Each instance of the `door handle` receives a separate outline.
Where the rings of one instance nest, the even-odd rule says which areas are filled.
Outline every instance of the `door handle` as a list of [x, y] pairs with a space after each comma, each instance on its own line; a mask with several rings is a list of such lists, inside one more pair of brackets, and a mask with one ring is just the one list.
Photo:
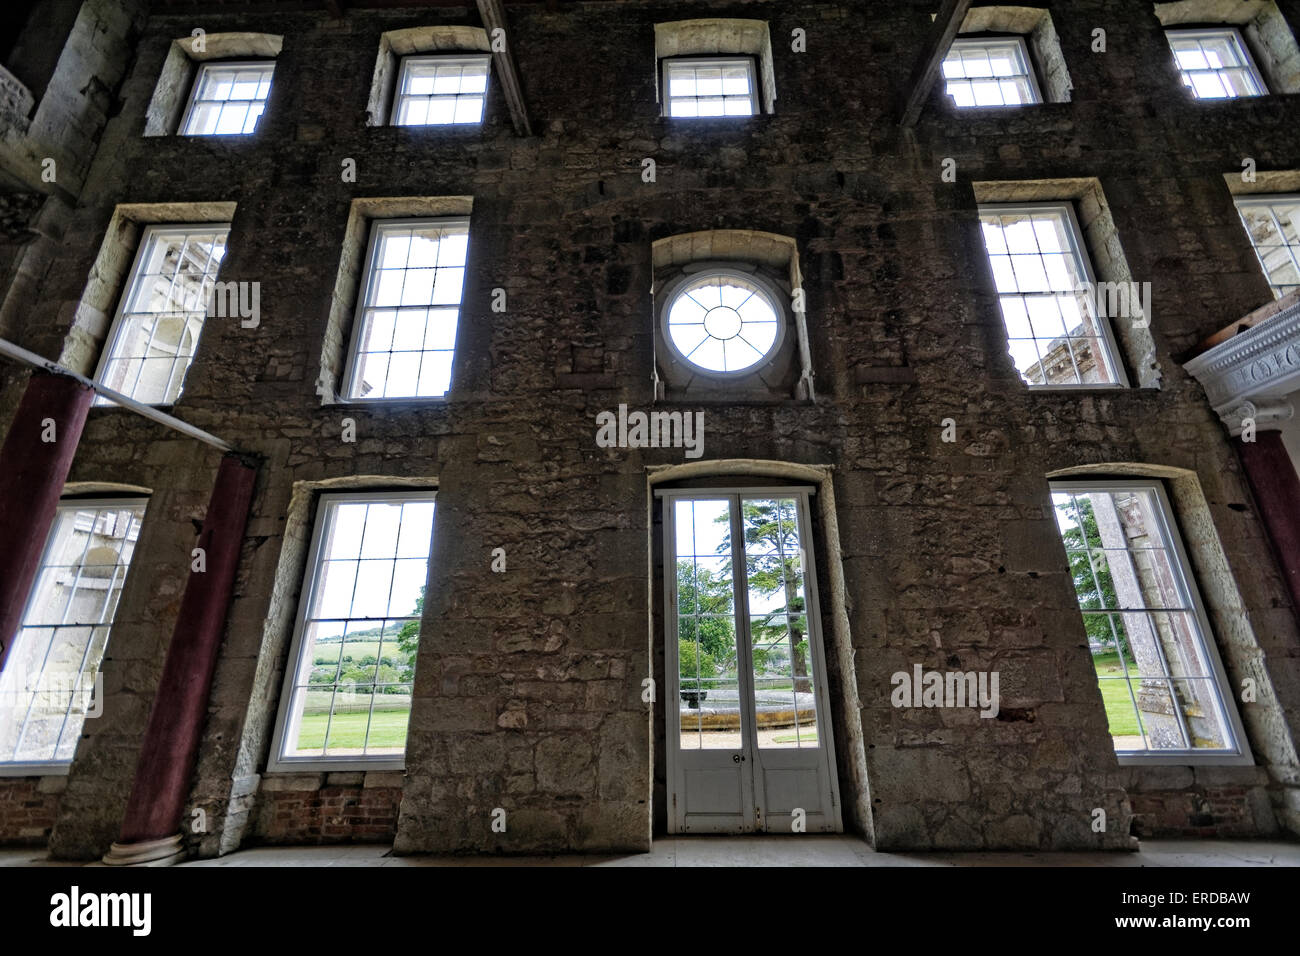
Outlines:
[[735, 753], [733, 756], [733, 762], [739, 763], [745, 760], [744, 756], [739, 753]]

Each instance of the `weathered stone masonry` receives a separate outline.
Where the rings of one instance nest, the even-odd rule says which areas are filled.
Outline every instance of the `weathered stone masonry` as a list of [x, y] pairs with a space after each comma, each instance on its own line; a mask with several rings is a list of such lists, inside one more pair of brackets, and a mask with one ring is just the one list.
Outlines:
[[[175, 414], [263, 457], [190, 802], [209, 819], [190, 847], [208, 856], [251, 842], [395, 841], [399, 851], [643, 850], [664, 826], [663, 709], [641, 702], [642, 679], [664, 681], [657, 515], [647, 504], [647, 468], [682, 463], [680, 449], [598, 449], [593, 438], [598, 411], [652, 405], [651, 242], [700, 229], [752, 229], [796, 238], [818, 400], [706, 405], [705, 461], [830, 466], [837, 529], [814, 517], [844, 822], [878, 848], [1128, 847], [1130, 834], [1300, 832], [1300, 646], [1296, 618], [1226, 432], [1179, 361], [1201, 339], [1270, 297], [1223, 180], [1248, 155], [1263, 169], [1300, 168], [1296, 94], [1210, 104], [1184, 98], [1151, 4], [1102, 0], [1047, 3], [1073, 87], [1070, 101], [984, 115], [957, 114], [936, 90], [915, 130], [897, 126], [901, 87], [931, 28], [932, 3], [633, 2], [508, 5], [511, 43], [536, 135], [516, 137], [494, 76], [483, 127], [411, 129], [367, 125], [367, 105], [382, 33], [427, 24], [481, 25], [473, 8], [279, 12], [284, 5], [157, 4], [136, 16], [121, 80], [75, 207], [59, 206], [62, 229], [24, 261], [23, 295], [0, 311], [5, 336], [46, 356], [60, 356], [118, 205], [236, 203], [222, 279], [261, 282], [261, 326], [209, 320]], [[1241, 707], [1256, 767], [1118, 766], [1047, 492], [1047, 476], [1082, 471], [1160, 476], [1169, 487], [1231, 681], [1258, 679], [1259, 702]], [[400, 479], [438, 487], [438, 510], [405, 773], [264, 774], [317, 491], [394, 486]], [[47, 828], [55, 856], [93, 859], [116, 839], [202, 511], [221, 455], [117, 409], [92, 408], [70, 481], [150, 488], [149, 509], [104, 664], [105, 714], [88, 722], [67, 781], [0, 778], [0, 838], [32, 843]], [[1012, 367], [975, 216], [975, 183], [1097, 179], [1134, 280], [1152, 282], [1158, 388], [1029, 393]], [[315, 386], [354, 199], [472, 196], [470, 251], [451, 396], [447, 402], [323, 407]], [[775, 69], [775, 113], [736, 124], [673, 123], [658, 116], [653, 25], [690, 16], [735, 16], [768, 21]], [[256, 136], [245, 138], [144, 137], [146, 112], [172, 42], [195, 29], [283, 35], [270, 100]], [[918, 663], [927, 668], [1001, 671], [1002, 714], [891, 708], [889, 675]], [[4, 366], [6, 429], [27, 376]], [[1300, 28], [1300, 2], [1280, 0], [1293, 32]], [[492, 808], [509, 810], [507, 833], [490, 831]], [[494, 547], [509, 554], [505, 576], [489, 571]], [[339, 440], [343, 416], [357, 420], [357, 443]], [[1108, 52], [1090, 52], [1096, 26], [1108, 30]], [[507, 290], [508, 311], [490, 311], [492, 289]], [[940, 421], [952, 417], [960, 440], [942, 443]], [[1089, 829], [1096, 806], [1111, 820], [1104, 835]], [[807, 31], [807, 53], [790, 51], [793, 29]], [[356, 159], [356, 183], [340, 180], [343, 159]], [[957, 182], [940, 179], [945, 157], [957, 160]], [[641, 181], [645, 157], [657, 162], [657, 182]], [[1144, 355], [1124, 354], [1132, 381]]]

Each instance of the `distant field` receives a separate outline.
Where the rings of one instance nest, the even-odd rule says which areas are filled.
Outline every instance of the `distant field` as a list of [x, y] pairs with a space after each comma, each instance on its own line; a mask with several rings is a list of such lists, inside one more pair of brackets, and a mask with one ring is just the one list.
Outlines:
[[[304, 705], [304, 717], [328, 714], [331, 709], [336, 713], [368, 713], [372, 708], [372, 694], [341, 691], [336, 694], [328, 690], [308, 691]], [[374, 696], [373, 706], [376, 711], [396, 711], [409, 712], [411, 705], [410, 694], [391, 694], [381, 693]]]
[[[362, 641], [354, 642], [350, 641], [342, 645], [342, 655], [352, 657], [355, 662], [366, 656], [379, 657], [381, 646], [380, 641]], [[336, 663], [339, 658], [339, 644], [327, 644], [316, 646], [313, 663], [317, 665], [327, 665]], [[393, 658], [395, 662], [401, 658], [396, 640], [383, 643], [384, 656]]]

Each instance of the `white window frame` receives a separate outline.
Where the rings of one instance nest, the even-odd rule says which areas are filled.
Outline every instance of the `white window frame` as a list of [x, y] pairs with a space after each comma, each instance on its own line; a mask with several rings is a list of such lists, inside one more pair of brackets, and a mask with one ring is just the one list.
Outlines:
[[[389, 125], [404, 128], [468, 128], [481, 127], [486, 123], [489, 92], [491, 87], [491, 56], [485, 53], [477, 55], [457, 54], [409, 54], [400, 58], [389, 121]], [[482, 94], [456, 94], [468, 96], [481, 96], [483, 100], [482, 114], [476, 123], [436, 123], [402, 124], [397, 123], [404, 95], [403, 90], [411, 67], [423, 63], [435, 63], [439, 65], [459, 65], [484, 64], [486, 71], [485, 86]], [[424, 94], [409, 94], [419, 96]]]
[[[104, 375], [119, 341], [126, 321], [125, 306], [136, 294], [142, 259], [151, 239], [156, 236], [177, 235], [181, 236], [191, 233], [214, 233], [224, 230], [226, 234], [226, 248], [228, 253], [231, 223], [227, 222], [211, 222], [207, 223], [165, 224], [153, 224], [145, 226], [141, 234], [132, 263], [119, 297], [117, 307], [96, 367], [94, 381], [107, 386]], [[194, 345], [194, 352], [181, 377], [181, 388], [177, 395], [177, 402], [183, 396], [186, 379], [197, 355], [203, 332], [207, 324], [209, 301], [204, 301], [203, 306], [205, 317]], [[143, 403], [159, 408], [171, 407], [175, 402]], [[97, 397], [95, 404], [109, 406], [114, 404]], [[213, 278], [214, 283], [220, 280], [220, 266]], [[130, 391], [121, 392], [134, 399]]]
[[[113, 508], [123, 510], [140, 508], [142, 512], [140, 520], [141, 528], [148, 515], [149, 496], [132, 495], [119, 497], [85, 498], [62, 498], [57, 504], [55, 521], [52, 525], [39, 559], [38, 573], [27, 596], [19, 627], [20, 634], [31, 609], [31, 604], [40, 581], [40, 573], [48, 563], [58, 524], [58, 512], [92, 510]], [[30, 761], [21, 762], [0, 760], [0, 777], [29, 776], [37, 775], [54, 776], [67, 775], [75, 759], [75, 748], [74, 757], [68, 760]], [[105, 656], [112, 637], [112, 629], [115, 625], [116, 612], [114, 608], [114, 620], [109, 623], [109, 634], [105, 642]], [[122, 582], [123, 592], [130, 578], [131, 568], [128, 564], [127, 573]], [[102, 673], [103, 657], [99, 665]]]
[[[986, 37], [957, 37], [950, 46], [948, 56], [961, 47], [971, 48], [978, 47], [983, 49], [1009, 45], [1017, 47], [1020, 63], [1024, 69], [1033, 98], [1030, 102], [1015, 104], [956, 106], [958, 110], [985, 109], [1016, 109], [1027, 106], [1040, 105], [1045, 102], [1038, 80], [1034, 63], [1024, 36], [1020, 35]], [[974, 78], [961, 78], [955, 82], [969, 82]], [[988, 79], [1014, 79], [1014, 77], [991, 77]], [[940, 79], [947, 84], [948, 80], [942, 74], [942, 64]]]
[[[1191, 749], [1151, 751], [1114, 751], [1120, 765], [1253, 765], [1254, 760], [1240, 715], [1230, 692], [1231, 687], [1218, 650], [1217, 641], [1176, 522], [1175, 513], [1162, 482], [1151, 479], [1050, 480], [1049, 514], [1056, 515], [1051, 493], [1064, 492], [1083, 493], [1152, 492], [1159, 508], [1155, 520], [1177, 563], [1174, 569], [1189, 599], [1199, 631], [1199, 642], [1209, 666], [1215, 697], [1235, 749], [1219, 751]], [[1057, 538], [1065, 555], [1064, 540], [1056, 527]]]
[[[267, 764], [266, 773], [285, 773], [335, 771], [399, 771], [405, 769], [405, 750], [400, 757], [389, 755], [365, 756], [361, 755], [293, 757], [284, 755], [284, 749], [289, 736], [295, 682], [304, 649], [307, 616], [321, 585], [319, 573], [324, 542], [324, 520], [328, 504], [334, 502], [361, 503], [379, 503], [395, 501], [436, 501], [436, 489], [411, 489], [393, 491], [321, 493], [317, 498], [314, 525], [295, 618], [295, 622]], [[412, 695], [412, 714], [414, 710], [414, 695]], [[408, 722], [408, 745], [410, 739]]]
[[[759, 86], [759, 72], [756, 59], [751, 53], [730, 55], [707, 55], [701, 56], [689, 55], [665, 57], [660, 60], [660, 88], [663, 116], [668, 119], [690, 121], [741, 121], [761, 115], [762, 111]], [[742, 115], [676, 116], [671, 113], [671, 98], [669, 94], [669, 81], [670, 67], [674, 64], [689, 64], [696, 67], [718, 67], [744, 65], [747, 71], [749, 86], [750, 113]]]
[[[256, 136], [260, 130], [273, 85], [276, 61], [273, 57], [260, 59], [226, 60], [214, 60], [200, 62], [194, 76], [185, 108], [178, 129], [178, 135], [195, 137], [222, 136]], [[260, 101], [263, 105], [263, 113], [259, 116], [253, 131], [246, 133], [190, 133], [188, 129], [204, 74], [208, 70], [266, 68], [269, 64], [271, 75], [266, 99]]]
[[[1234, 203], [1237, 209], [1248, 240], [1259, 261], [1262, 273], [1276, 299], [1297, 290], [1293, 288], [1284, 293], [1274, 284], [1243, 215], [1242, 210], [1249, 207], [1264, 208], [1269, 210], [1277, 226], [1277, 214], [1273, 210], [1274, 206], [1294, 204], [1300, 209], [1300, 194], [1253, 194], [1234, 196]], [[1286, 243], [1285, 247], [1288, 251], [1299, 277], [1300, 275], [1300, 245], [1293, 245]], [[1278, 228], [1284, 244], [1286, 239], [1285, 232]], [[1292, 225], [1300, 231], [1300, 221]], [[1296, 288], [1300, 288], [1300, 278], [1298, 278]], [[1300, 212], [1296, 217], [1300, 220]]]
[[[1168, 28], [1164, 30], [1167, 42], [1177, 39], [1231, 38], [1242, 58], [1243, 66], [1227, 68], [1246, 70], [1259, 91], [1250, 96], [1201, 97], [1187, 80], [1186, 72], [1178, 63], [1177, 56], [1170, 43], [1170, 56], [1179, 75], [1180, 83], [1193, 100], [1199, 102], [1220, 102], [1271, 95], [1268, 83], [1255, 62], [1243, 35], [1236, 26], [1225, 24], [1219, 27], [1207, 27], [1186, 29]], [[1221, 70], [1193, 71], [1222, 73]]]
[[[394, 219], [376, 219], [371, 222], [366, 254], [356, 303], [343, 379], [338, 401], [344, 404], [393, 403], [413, 402], [418, 403], [441, 403], [449, 401], [454, 381], [456, 351], [453, 347], [452, 376], [447, 392], [439, 396], [417, 396], [369, 397], [352, 395], [360, 369], [359, 348], [362, 340], [367, 305], [377, 280], [375, 264], [379, 246], [378, 239], [381, 232], [391, 228], [441, 226], [463, 226], [467, 235], [466, 258], [466, 281], [468, 277], [469, 235], [470, 217], [457, 217], [417, 217]], [[457, 336], [459, 340], [464, 306], [464, 284], [462, 284], [461, 297], [458, 303]]]
[[[1003, 203], [981, 203], [976, 206], [981, 225], [980, 247], [991, 273], [992, 267], [990, 255], [983, 240], [982, 223], [985, 214], [1015, 213], [1047, 213], [1064, 216], [1071, 248], [1088, 282], [1095, 289], [1098, 282], [1072, 201], [1057, 202]], [[1091, 383], [1058, 383], [1037, 385], [1025, 382], [1017, 369], [1017, 376], [1028, 391], [1039, 392], [1062, 390], [1101, 390], [1128, 389], [1130, 385], [1112, 325], [1108, 316], [1094, 315], [1100, 339], [1115, 373], [1116, 381]], [[1006, 333], [1005, 321], [1001, 313], [1000, 301], [1003, 293], [997, 288], [995, 278], [992, 284], [994, 296], [998, 301], [999, 317]]]

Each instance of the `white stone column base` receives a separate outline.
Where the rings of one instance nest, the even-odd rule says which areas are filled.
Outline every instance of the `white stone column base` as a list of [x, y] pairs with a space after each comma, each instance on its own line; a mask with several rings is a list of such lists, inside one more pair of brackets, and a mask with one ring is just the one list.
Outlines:
[[105, 865], [116, 866], [150, 866], [157, 867], [173, 865], [185, 858], [181, 835], [178, 833], [173, 836], [156, 840], [128, 844], [114, 843], [102, 860]]

